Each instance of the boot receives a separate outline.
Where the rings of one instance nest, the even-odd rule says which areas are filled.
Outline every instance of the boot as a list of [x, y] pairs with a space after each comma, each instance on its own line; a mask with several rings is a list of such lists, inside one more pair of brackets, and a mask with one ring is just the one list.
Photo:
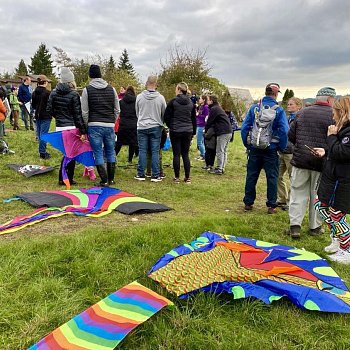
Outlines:
[[109, 185], [113, 185], [115, 184], [114, 179], [115, 171], [115, 167], [116, 163], [111, 163], [107, 162], [107, 169], [108, 179], [108, 183]]
[[104, 164], [100, 165], [96, 165], [96, 168], [101, 179], [101, 181], [96, 183], [97, 186], [105, 187], [108, 186], [108, 181], [106, 169], [104, 165]]

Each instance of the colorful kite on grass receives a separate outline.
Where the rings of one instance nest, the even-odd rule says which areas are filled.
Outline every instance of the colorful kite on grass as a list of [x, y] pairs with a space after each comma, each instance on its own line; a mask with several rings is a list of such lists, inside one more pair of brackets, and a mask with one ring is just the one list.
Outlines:
[[62, 152], [65, 156], [63, 161], [62, 168], [62, 178], [68, 189], [70, 188], [70, 184], [68, 178], [65, 168], [70, 161], [75, 160], [80, 163], [88, 167], [95, 165], [92, 149], [88, 140], [82, 141], [80, 139], [80, 131], [77, 129], [73, 129], [71, 130], [67, 130], [49, 133], [42, 135], [42, 140], [48, 142], [55, 148]]
[[18, 195], [10, 200], [20, 199], [39, 209], [28, 215], [17, 217], [0, 226], [0, 234], [14, 232], [29, 226], [48, 219], [70, 214], [81, 216], [96, 217], [100, 217], [108, 214], [115, 210], [123, 214], [146, 213], [151, 213], [172, 210], [166, 206], [134, 195], [115, 188], [105, 187], [104, 188], [96, 187], [89, 189], [52, 191], [23, 193]]
[[89, 308], [52, 332], [36, 344], [29, 348], [29, 350], [79, 350], [112, 350], [135, 328], [142, 323], [146, 321], [165, 306], [173, 305], [172, 302], [149, 289], [136, 282], [132, 282]]
[[204, 232], [198, 239], [188, 244], [179, 246], [163, 256], [152, 268], [149, 272], [149, 277], [158, 282], [170, 292], [175, 294], [181, 298], [185, 298], [192, 294], [200, 291], [218, 293], [231, 293], [235, 299], [251, 297], [257, 298], [268, 304], [283, 297], [287, 297], [300, 308], [329, 312], [350, 313], [350, 293], [346, 285], [324, 259], [313, 253], [291, 247], [235, 236], [225, 236], [211, 232]]

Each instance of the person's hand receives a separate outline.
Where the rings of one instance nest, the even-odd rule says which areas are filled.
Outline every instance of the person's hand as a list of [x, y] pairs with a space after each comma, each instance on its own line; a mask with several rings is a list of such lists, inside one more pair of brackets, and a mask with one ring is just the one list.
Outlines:
[[321, 157], [325, 156], [325, 149], [323, 148], [313, 148], [313, 152], [314, 151], [316, 156], [321, 158]]
[[338, 131], [337, 127], [334, 125], [330, 125], [328, 128], [327, 136], [334, 135], [336, 135]]
[[80, 138], [81, 141], [84, 142], [86, 141], [86, 135], [81, 135]]

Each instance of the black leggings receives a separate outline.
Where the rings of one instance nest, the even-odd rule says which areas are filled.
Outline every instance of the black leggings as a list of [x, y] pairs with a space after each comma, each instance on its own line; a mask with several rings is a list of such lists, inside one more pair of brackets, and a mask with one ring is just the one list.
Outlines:
[[[134, 154], [137, 156], [138, 156], [138, 146], [133, 144], [131, 144], [129, 145], [128, 160], [129, 162], [133, 162], [132, 161]], [[115, 144], [115, 151], [117, 157], [122, 147], [122, 144], [117, 142]]]
[[213, 167], [214, 165], [216, 153], [216, 150], [214, 149], [210, 149], [206, 148], [205, 153], [205, 160], [206, 166], [210, 166]]
[[172, 147], [173, 155], [173, 166], [174, 170], [175, 178], [179, 178], [180, 174], [180, 155], [182, 156], [185, 174], [185, 178], [190, 178], [190, 165], [191, 167], [189, 156], [189, 151], [191, 143], [192, 137], [192, 132], [188, 133], [188, 132], [179, 133], [175, 132], [170, 132], [170, 139]]

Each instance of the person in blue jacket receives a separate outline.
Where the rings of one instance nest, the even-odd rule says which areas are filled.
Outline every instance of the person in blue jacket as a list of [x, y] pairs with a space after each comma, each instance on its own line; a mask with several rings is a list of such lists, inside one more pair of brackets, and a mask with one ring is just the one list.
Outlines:
[[[255, 148], [249, 144], [248, 137], [250, 130], [252, 130], [255, 120], [255, 110], [260, 107], [255, 103], [250, 108], [245, 118], [241, 128], [241, 135], [243, 143], [248, 151], [248, 159], [246, 180], [245, 187], [245, 195], [243, 201], [245, 205], [244, 207], [245, 211], [249, 211], [253, 209], [254, 202], [256, 198], [256, 184], [262, 169], [265, 171], [267, 183], [267, 199], [266, 204], [269, 214], [276, 213], [277, 201], [277, 183], [279, 171], [279, 164], [278, 151], [283, 150], [287, 147], [288, 137], [288, 125], [285, 112], [282, 107], [277, 107], [275, 119], [272, 122], [272, 139], [270, 144], [266, 149]], [[272, 107], [278, 105], [276, 100], [281, 88], [278, 83], [269, 83], [265, 89], [265, 95], [261, 101], [260, 108]]]

